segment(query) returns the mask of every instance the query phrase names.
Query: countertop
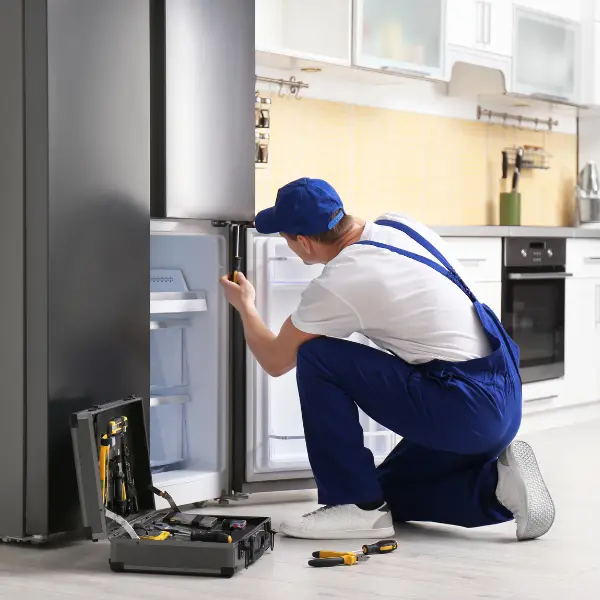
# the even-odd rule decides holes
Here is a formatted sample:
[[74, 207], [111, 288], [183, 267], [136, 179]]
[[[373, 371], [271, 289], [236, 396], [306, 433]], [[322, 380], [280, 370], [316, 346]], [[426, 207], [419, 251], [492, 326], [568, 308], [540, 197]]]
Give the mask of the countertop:
[[556, 227], [507, 226], [439, 226], [431, 228], [442, 237], [516, 237], [539, 238], [550, 237], [573, 238], [596, 238], [600, 239], [600, 228]]

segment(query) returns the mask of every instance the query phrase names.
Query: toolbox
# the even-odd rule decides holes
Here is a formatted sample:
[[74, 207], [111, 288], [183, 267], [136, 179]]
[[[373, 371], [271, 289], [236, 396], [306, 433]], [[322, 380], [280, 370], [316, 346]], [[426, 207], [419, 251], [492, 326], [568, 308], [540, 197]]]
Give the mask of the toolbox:
[[[209, 524], [209, 531], [188, 529], [174, 526], [174, 522], [186, 522], [194, 528], [200, 521], [183, 515], [169, 495], [153, 487], [144, 408], [141, 397], [131, 398], [93, 408], [72, 415], [71, 428], [83, 522], [88, 537], [94, 541], [107, 538], [110, 543], [110, 568], [116, 572], [137, 572], [199, 575], [229, 577], [254, 563], [269, 549], [274, 548], [274, 534], [270, 518], [215, 515], [215, 525]], [[172, 510], [156, 510], [155, 493], [164, 497], [171, 503]], [[185, 534], [193, 531], [194, 541], [190, 535]]]

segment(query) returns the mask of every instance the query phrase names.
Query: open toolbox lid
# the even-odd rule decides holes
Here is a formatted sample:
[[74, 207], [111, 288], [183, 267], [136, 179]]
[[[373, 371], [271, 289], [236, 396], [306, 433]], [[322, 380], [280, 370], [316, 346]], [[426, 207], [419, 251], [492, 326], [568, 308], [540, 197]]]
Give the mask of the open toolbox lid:
[[124, 400], [91, 408], [72, 415], [71, 428], [81, 508], [84, 527], [88, 530], [91, 538], [95, 540], [109, 538], [114, 530], [119, 529], [120, 525], [111, 521], [107, 522], [102, 497], [99, 462], [99, 451], [101, 438], [107, 431], [110, 420], [127, 416], [128, 428], [127, 434], [130, 451], [130, 461], [139, 510], [126, 518], [130, 522], [156, 510], [154, 495], [151, 489], [152, 481], [148, 443], [143, 402], [140, 397], [131, 397]]

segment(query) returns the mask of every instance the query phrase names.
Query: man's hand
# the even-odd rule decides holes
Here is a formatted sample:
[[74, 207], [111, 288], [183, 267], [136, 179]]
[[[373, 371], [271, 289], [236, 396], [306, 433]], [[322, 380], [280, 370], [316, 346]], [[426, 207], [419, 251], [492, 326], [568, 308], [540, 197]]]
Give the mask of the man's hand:
[[255, 289], [242, 273], [238, 272], [237, 276], [238, 284], [228, 280], [228, 275], [221, 278], [220, 282], [224, 289], [225, 296], [229, 303], [241, 313], [249, 309], [254, 308], [255, 304]]
[[259, 315], [255, 305], [255, 291], [253, 285], [238, 271], [238, 284], [228, 280], [227, 276], [221, 278], [220, 282], [224, 289], [226, 298], [240, 313], [247, 344], [259, 363], [268, 374], [274, 377], [278, 377], [286, 373], [295, 367], [298, 348], [305, 342], [318, 336], [300, 331], [293, 324], [290, 317], [285, 321], [278, 335], [271, 332]]

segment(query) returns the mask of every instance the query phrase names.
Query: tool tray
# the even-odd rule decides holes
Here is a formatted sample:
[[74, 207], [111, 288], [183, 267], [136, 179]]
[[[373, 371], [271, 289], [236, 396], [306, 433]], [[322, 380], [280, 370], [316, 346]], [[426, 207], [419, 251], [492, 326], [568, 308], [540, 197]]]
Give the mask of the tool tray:
[[172, 536], [164, 540], [134, 539], [122, 526], [106, 517], [103, 501], [99, 462], [100, 439], [113, 418], [127, 417], [131, 467], [139, 511], [126, 517], [126, 522], [138, 529], [140, 525], [152, 532], [154, 524], [162, 523], [172, 510], [156, 510], [151, 471], [143, 402], [141, 398], [133, 397], [128, 399], [79, 412], [72, 416], [71, 428], [83, 522], [89, 539], [96, 541], [106, 538], [110, 544], [110, 568], [117, 572], [137, 572], [200, 575], [230, 577], [240, 570], [248, 567], [274, 546], [274, 534], [270, 518], [216, 515], [220, 521], [224, 519], [247, 520], [246, 528], [229, 532], [232, 543], [193, 541]]

